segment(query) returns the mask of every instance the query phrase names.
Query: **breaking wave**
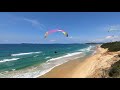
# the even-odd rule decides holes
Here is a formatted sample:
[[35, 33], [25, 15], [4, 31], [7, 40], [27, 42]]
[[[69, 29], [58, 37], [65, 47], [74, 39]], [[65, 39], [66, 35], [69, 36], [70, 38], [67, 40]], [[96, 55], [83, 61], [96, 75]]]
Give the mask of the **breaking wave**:
[[20, 56], [24, 55], [37, 54], [42, 52], [29, 52], [27, 53], [21, 53], [15, 54], [11, 54], [11, 56]]

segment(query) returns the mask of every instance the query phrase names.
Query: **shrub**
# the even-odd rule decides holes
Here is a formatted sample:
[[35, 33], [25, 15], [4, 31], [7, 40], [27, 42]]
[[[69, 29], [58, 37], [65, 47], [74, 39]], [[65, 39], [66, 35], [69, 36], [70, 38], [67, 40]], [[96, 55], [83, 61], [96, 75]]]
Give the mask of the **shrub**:
[[120, 77], [120, 59], [118, 62], [114, 63], [111, 67], [110, 71], [109, 72], [109, 76], [112, 77]]
[[105, 43], [100, 46], [103, 48], [108, 48], [108, 51], [114, 52], [115, 51], [120, 51], [120, 42], [112, 42], [108, 43]]

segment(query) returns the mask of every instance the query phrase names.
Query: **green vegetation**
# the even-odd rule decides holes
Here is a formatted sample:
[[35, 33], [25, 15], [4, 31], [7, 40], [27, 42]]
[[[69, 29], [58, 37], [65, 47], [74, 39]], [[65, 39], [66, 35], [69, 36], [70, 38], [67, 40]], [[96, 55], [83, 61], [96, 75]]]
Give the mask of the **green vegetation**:
[[105, 43], [100, 46], [103, 48], [108, 48], [108, 51], [115, 52], [116, 51], [120, 51], [120, 42], [112, 42], [108, 43]]
[[118, 62], [114, 63], [111, 67], [111, 68], [109, 72], [109, 76], [115, 78], [119, 78], [120, 76], [120, 59]]
[[[120, 78], [120, 60], [118, 61], [112, 65], [110, 69], [108, 71], [109, 76], [112, 78]], [[120, 41], [118, 42], [111, 42], [102, 44], [101, 47], [106, 49], [107, 47], [108, 49], [108, 51], [113, 52], [120, 51]], [[117, 56], [120, 57], [120, 54]]]

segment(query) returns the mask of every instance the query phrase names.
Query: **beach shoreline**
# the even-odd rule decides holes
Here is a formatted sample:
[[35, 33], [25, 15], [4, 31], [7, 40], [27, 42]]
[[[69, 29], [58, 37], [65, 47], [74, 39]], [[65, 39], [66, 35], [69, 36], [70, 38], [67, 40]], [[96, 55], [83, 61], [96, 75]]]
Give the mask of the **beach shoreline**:
[[[73, 68], [79, 63], [83, 60], [85, 60], [82, 58], [85, 58], [91, 55], [92, 54], [93, 54], [95, 47], [95, 45], [77, 45], [77, 47], [78, 49], [71, 51], [71, 50], [62, 55], [54, 56], [52, 58], [52, 54], [51, 57], [49, 54], [50, 58], [47, 58], [46, 61], [45, 61], [41, 63], [37, 63], [31, 66], [20, 69], [15, 69], [15, 68], [10, 71], [7, 71], [0, 73], [0, 77], [3, 78], [36, 78], [45, 74], [51, 71], [52, 69], [57, 67], [58, 66], [68, 62], [70, 63], [70, 62], [74, 63], [76, 60], [76, 63]], [[15, 53], [11, 55], [17, 55], [17, 57], [22, 58], [20, 57], [18, 56], [22, 54], [26, 54], [27, 53], [25, 53]], [[41, 59], [37, 59], [40, 57], [36, 58], [38, 57], [33, 57], [33, 59], [40, 60], [43, 60]], [[25, 60], [20, 60], [23, 61], [27, 61]], [[43, 55], [41, 54], [40, 54], [41, 56]], [[71, 44], [70, 47], [72, 46]], [[24, 57], [24, 55], [22, 56]], [[36, 56], [35, 54], [34, 56]], [[18, 61], [20, 61], [19, 59]], [[31, 60], [33, 61], [35, 60]], [[28, 55], [25, 55], [26, 56]]]
[[[36, 78], [60, 78], [58, 77], [62, 78], [66, 77], [64, 78], [68, 77], [72, 77], [69, 75], [73, 73], [74, 72], [70, 72], [76, 68], [74, 67], [76, 67], [83, 62], [88, 58], [92, 56], [98, 52], [97, 47], [101, 45], [97, 45], [96, 48], [93, 53], [87, 56], [80, 58], [82, 57], [80, 57], [76, 59], [71, 60], [67, 62], [55, 67], [50, 71], [45, 74], [38, 77]], [[63, 74], [59, 74], [59, 70], [61, 73], [65, 73]]]
[[[107, 52], [107, 49], [104, 49], [99, 46], [101, 45], [97, 45], [97, 47], [95, 51], [96, 51], [96, 53], [82, 60], [78, 59], [70, 61], [67, 62], [54, 68], [50, 71], [47, 73], [43, 75], [38, 77], [39, 78], [90, 78], [97, 77], [101, 77], [103, 76], [99, 74], [99, 72], [100, 70], [105, 68], [109, 68], [111, 65], [112, 64], [118, 60], [113, 59], [115, 58], [113, 57], [117, 55], [118, 54], [114, 53], [111, 54]], [[100, 75], [97, 75], [98, 74]]]

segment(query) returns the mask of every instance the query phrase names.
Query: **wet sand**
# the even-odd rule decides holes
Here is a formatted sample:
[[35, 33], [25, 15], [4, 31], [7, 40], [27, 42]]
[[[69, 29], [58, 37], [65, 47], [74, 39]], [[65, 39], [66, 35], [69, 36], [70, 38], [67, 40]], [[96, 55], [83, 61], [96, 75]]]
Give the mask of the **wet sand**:
[[70, 78], [73, 73], [75, 68], [81, 63], [84, 61], [77, 59], [76, 60], [70, 61], [65, 63], [61, 65], [56, 67], [49, 72], [44, 75], [43, 75], [38, 78], [67, 78], [65, 77]]

